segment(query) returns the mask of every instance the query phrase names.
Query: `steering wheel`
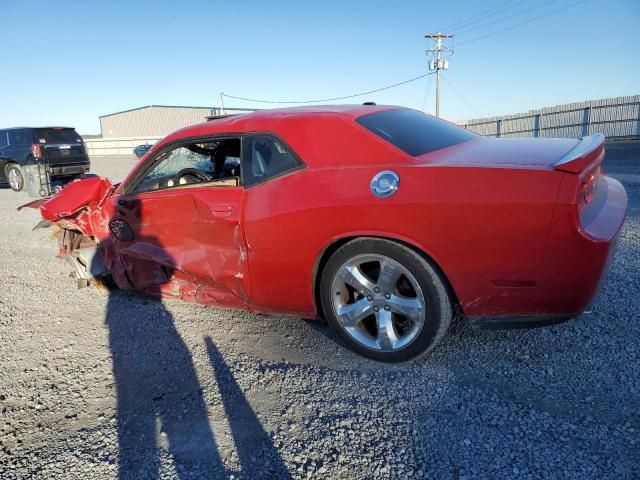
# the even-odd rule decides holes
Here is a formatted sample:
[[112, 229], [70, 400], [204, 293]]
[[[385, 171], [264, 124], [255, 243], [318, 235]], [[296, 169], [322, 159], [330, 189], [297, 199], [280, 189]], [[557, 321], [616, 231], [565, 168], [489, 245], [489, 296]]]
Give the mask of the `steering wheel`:
[[199, 180], [199, 182], [205, 182], [209, 181], [213, 178], [206, 173], [200, 170], [193, 168], [185, 168], [180, 171], [174, 176], [174, 181], [176, 185], [188, 184], [190, 182], [181, 183], [182, 177], [193, 177]]

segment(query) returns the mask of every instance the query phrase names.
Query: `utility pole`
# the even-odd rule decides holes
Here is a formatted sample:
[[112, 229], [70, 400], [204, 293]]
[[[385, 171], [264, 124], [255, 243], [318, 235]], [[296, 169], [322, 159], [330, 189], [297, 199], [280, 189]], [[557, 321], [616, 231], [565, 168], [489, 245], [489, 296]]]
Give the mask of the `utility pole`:
[[426, 50], [427, 56], [435, 57], [435, 60], [429, 60], [429, 70], [434, 70], [436, 77], [436, 117], [439, 117], [440, 93], [440, 70], [447, 70], [449, 65], [449, 60], [443, 57], [443, 54], [453, 54], [453, 48], [449, 47], [443, 46], [443, 39], [449, 39], [453, 38], [453, 34], [443, 34], [439, 32], [437, 33], [425, 35], [426, 38], [433, 42], [432, 47]]

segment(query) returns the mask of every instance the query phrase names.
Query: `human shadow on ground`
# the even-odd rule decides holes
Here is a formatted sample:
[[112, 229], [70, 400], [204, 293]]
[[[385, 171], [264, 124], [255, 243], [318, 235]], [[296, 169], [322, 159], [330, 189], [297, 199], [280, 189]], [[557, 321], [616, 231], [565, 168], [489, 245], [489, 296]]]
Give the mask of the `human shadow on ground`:
[[[118, 478], [159, 478], [161, 457], [168, 454], [179, 478], [226, 478], [236, 471], [226, 470], [209, 419], [216, 411], [208, 409], [189, 348], [181, 337], [172, 315], [160, 299], [148, 299], [119, 290], [114, 285], [109, 290], [105, 321], [109, 331], [109, 341], [117, 398]], [[286, 466], [257, 417], [211, 338], [206, 338], [206, 346], [239, 458], [242, 477], [251, 478], [251, 472], [261, 472], [263, 478], [289, 478]], [[135, 287], [154, 297], [160, 297], [162, 286], [173, 278], [172, 262], [160, 239], [143, 234], [144, 226], [154, 219], [143, 217], [143, 202], [135, 199], [127, 204], [127, 213], [112, 218], [127, 221], [125, 228], [131, 228], [133, 239], [123, 243], [110, 237], [101, 248], [115, 248], [119, 256], [134, 255], [138, 252], [153, 252], [163, 265], [149, 260], [148, 256], [143, 259], [128, 257], [130, 270], [112, 274], [111, 281], [119, 285], [134, 278]]]
[[225, 472], [209, 422], [207, 409], [190, 352], [177, 330], [172, 316], [159, 301], [140, 302], [132, 309], [124, 291], [110, 292], [106, 317], [117, 396], [117, 422], [119, 450], [118, 474], [120, 479], [158, 477], [161, 448], [167, 446], [180, 478], [191, 478], [194, 470], [213, 478], [220, 478]]
[[290, 478], [288, 471], [277, 449], [273, 444], [271, 439], [265, 430], [235, 379], [227, 363], [210, 337], [205, 337], [205, 343], [210, 362], [214, 371], [217, 383], [222, 399], [225, 415], [228, 421], [242, 468], [243, 472], [250, 472], [259, 478]]

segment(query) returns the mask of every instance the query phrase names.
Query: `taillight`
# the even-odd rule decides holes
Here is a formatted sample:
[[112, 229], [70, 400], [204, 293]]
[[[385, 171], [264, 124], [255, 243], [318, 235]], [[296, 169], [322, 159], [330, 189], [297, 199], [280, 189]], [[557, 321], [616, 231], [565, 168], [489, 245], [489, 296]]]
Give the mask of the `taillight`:
[[596, 191], [599, 178], [601, 174], [601, 167], [599, 166], [591, 172], [582, 182], [580, 205], [585, 206], [591, 202], [594, 196]]
[[37, 144], [32, 144], [31, 147], [31, 152], [32, 156], [36, 159], [38, 159], [42, 157], [42, 149], [41, 145]]

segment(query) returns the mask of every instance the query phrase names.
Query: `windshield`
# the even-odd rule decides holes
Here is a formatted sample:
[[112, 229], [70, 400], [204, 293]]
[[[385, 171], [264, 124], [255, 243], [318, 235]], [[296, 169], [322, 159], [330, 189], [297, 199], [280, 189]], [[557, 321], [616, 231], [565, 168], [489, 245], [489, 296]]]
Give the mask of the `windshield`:
[[76, 144], [82, 142], [81, 138], [73, 128], [48, 128], [44, 129], [36, 129], [36, 143], [57, 144]]
[[411, 109], [394, 109], [373, 113], [356, 118], [356, 122], [382, 138], [412, 156], [417, 156], [471, 140], [477, 136], [476, 134], [450, 123]]

